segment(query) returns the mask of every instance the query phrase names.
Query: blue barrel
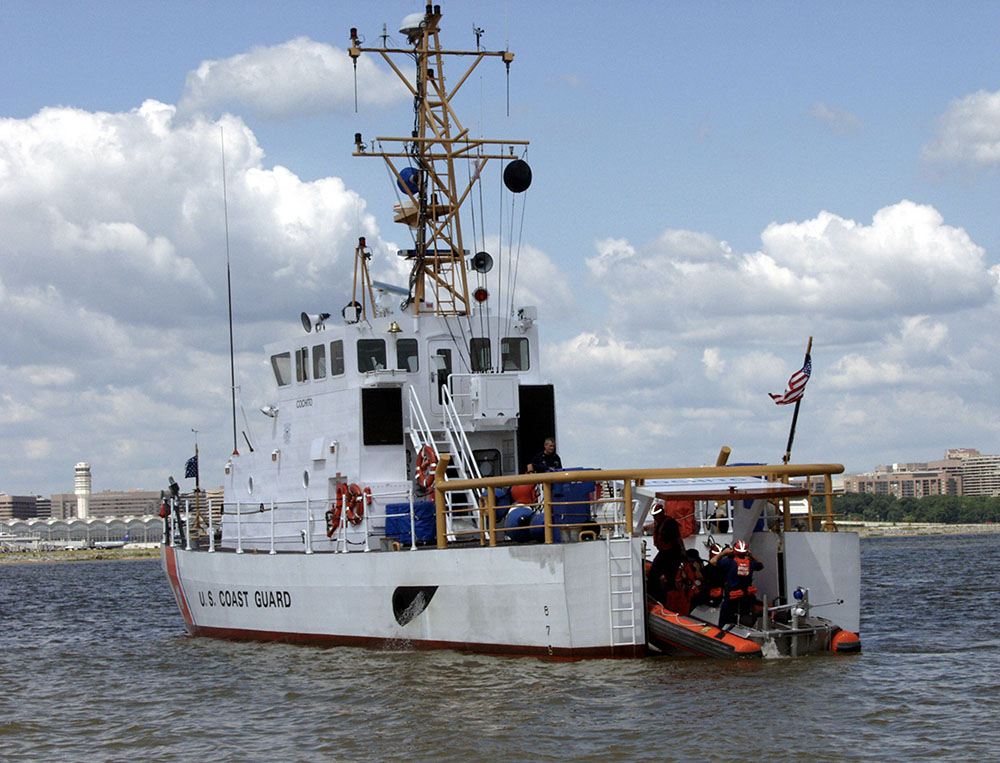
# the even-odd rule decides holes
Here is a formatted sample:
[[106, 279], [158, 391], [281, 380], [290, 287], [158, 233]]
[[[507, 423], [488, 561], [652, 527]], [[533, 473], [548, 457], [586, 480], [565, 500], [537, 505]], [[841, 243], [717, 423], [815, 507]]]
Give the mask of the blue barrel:
[[512, 503], [510, 493], [508, 488], [494, 488], [495, 502], [495, 510], [497, 526], [502, 527], [505, 518]]
[[515, 542], [522, 543], [528, 542], [531, 538], [531, 531], [530, 526], [534, 512], [530, 508], [522, 506], [513, 507], [507, 514], [503, 525], [506, 530], [506, 535], [507, 539]]
[[539, 542], [544, 542], [544, 514], [541, 510], [533, 513], [530, 519], [530, 535], [532, 541]]

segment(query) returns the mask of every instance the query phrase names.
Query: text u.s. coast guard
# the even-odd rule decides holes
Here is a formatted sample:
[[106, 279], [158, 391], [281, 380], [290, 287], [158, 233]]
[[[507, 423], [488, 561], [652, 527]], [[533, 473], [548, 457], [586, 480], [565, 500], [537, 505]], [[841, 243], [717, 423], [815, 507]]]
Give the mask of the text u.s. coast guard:
[[220, 589], [214, 590], [198, 591], [198, 596], [201, 606], [216, 607], [214, 606], [244, 608], [251, 607], [262, 608], [290, 608], [292, 604], [292, 597], [288, 591], [268, 591], [256, 590], [252, 592], [238, 589]]

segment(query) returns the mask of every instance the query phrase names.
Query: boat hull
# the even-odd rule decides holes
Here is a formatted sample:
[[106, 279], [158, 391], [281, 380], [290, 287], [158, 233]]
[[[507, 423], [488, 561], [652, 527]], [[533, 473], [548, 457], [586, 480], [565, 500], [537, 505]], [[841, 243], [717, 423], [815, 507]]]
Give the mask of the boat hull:
[[166, 546], [161, 560], [190, 635], [322, 645], [352, 645], [393, 649], [450, 649], [493, 654], [534, 655], [557, 659], [642, 656], [645, 652], [640, 540], [630, 541], [633, 557], [630, 598], [635, 627], [623, 628], [629, 614], [611, 606], [611, 559], [605, 542], [366, 553], [282, 554], [188, 551]]
[[713, 625], [674, 612], [657, 603], [650, 607], [647, 619], [647, 625], [650, 641], [663, 650], [679, 649], [701, 656], [724, 659], [761, 658], [762, 652], [761, 647], [752, 641], [722, 630]]

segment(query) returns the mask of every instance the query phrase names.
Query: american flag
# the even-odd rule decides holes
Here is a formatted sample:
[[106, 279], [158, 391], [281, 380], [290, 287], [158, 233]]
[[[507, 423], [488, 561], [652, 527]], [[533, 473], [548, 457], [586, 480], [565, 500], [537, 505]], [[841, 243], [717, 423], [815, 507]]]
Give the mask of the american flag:
[[802, 398], [806, 384], [811, 374], [811, 357], [807, 354], [803, 367], [792, 375], [789, 380], [786, 391], [781, 395], [769, 394], [776, 404], [781, 405], [796, 402]]
[[185, 467], [185, 478], [198, 478], [198, 456], [196, 455], [187, 460]]

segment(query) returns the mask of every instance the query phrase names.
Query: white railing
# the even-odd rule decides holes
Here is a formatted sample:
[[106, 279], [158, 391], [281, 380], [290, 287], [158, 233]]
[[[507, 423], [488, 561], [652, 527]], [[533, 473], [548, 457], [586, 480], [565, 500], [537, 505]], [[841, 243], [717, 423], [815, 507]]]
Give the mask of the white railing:
[[[234, 553], [245, 553], [245, 544], [266, 551], [269, 555], [276, 554], [279, 545], [287, 545], [299, 538], [304, 554], [315, 553], [317, 538], [314, 508], [315, 498], [297, 501], [258, 503], [223, 503], [223, 518], [232, 519], [234, 538], [230, 535], [229, 542], [235, 541]], [[375, 520], [382, 520], [383, 525], [390, 515], [386, 512], [376, 513], [369, 510], [369, 506], [388, 505], [393, 497], [409, 504], [411, 548], [416, 549], [416, 520], [412, 485], [404, 490], [385, 490], [365, 494], [365, 512], [356, 532], [364, 541], [353, 542], [350, 537], [350, 524], [343, 515], [335, 533], [323, 539], [331, 541], [332, 547], [326, 550], [342, 553], [352, 552], [351, 545], [361, 545], [364, 552], [370, 551], [373, 533], [377, 534], [378, 528], [374, 527]], [[179, 537], [183, 539], [179, 511], [172, 511], [171, 538], [170, 545], [176, 547]], [[210, 512], [208, 552], [215, 552], [217, 548]], [[267, 522], [249, 521], [250, 517], [258, 518], [262, 514], [268, 514]], [[189, 534], [185, 546], [186, 550], [192, 550]], [[263, 523], [267, 532], [258, 533]]]

